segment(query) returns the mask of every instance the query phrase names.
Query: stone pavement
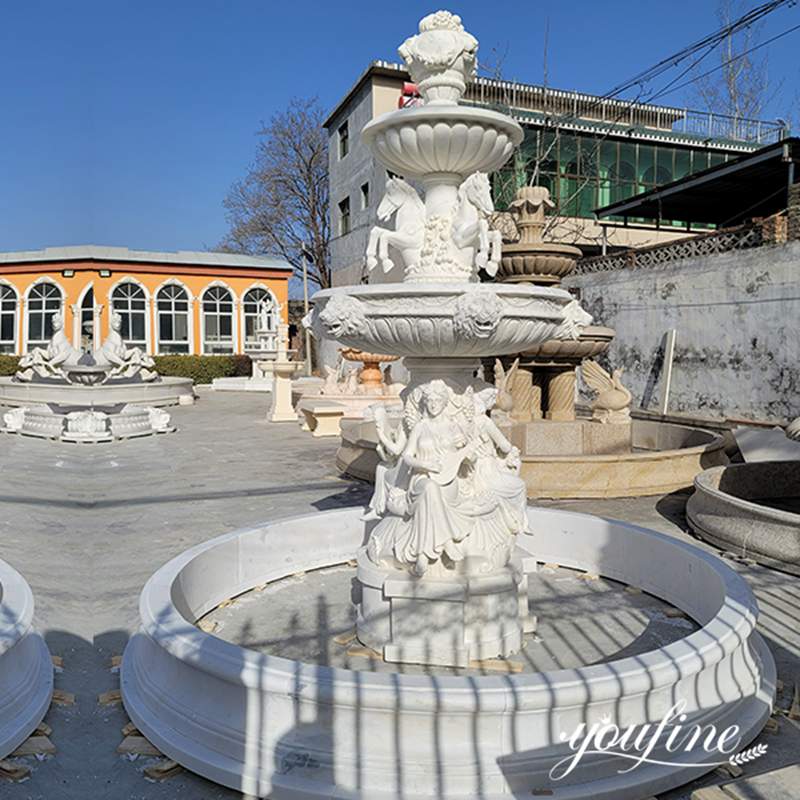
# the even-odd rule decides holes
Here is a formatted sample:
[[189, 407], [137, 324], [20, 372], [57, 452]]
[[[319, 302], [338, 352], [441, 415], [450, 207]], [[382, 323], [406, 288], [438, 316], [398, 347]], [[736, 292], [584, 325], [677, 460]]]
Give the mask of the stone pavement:
[[[93, 798], [128, 800], [228, 800], [241, 796], [186, 772], [160, 784], [146, 781], [141, 772], [148, 759], [129, 760], [115, 753], [126, 717], [120, 707], [100, 707], [97, 694], [117, 688], [117, 677], [110, 669], [110, 657], [121, 653], [138, 620], [138, 595], [145, 581], [158, 567], [188, 547], [234, 529], [283, 516], [364, 503], [370, 492], [366, 485], [338, 477], [333, 463], [337, 439], [315, 439], [291, 423], [266, 423], [266, 397], [252, 393], [204, 393], [196, 406], [171, 409], [179, 431], [175, 434], [106, 445], [80, 446], [6, 436], [0, 437], [0, 557], [20, 571], [31, 585], [36, 601], [36, 620], [53, 654], [64, 657], [64, 671], [56, 676], [56, 687], [77, 694], [74, 707], [52, 707], [47, 717], [58, 754], [43, 761], [25, 759], [32, 769], [31, 779], [17, 785], [0, 781], [1, 800], [65, 800]], [[800, 582], [796, 578], [763, 568], [734, 563], [756, 589], [762, 611], [761, 629], [773, 651], [786, 687], [781, 701], [785, 705], [793, 680], [800, 680]], [[565, 501], [556, 505], [642, 524], [685, 539], [684, 492], [662, 498], [601, 501]], [[799, 761], [800, 730], [783, 718], [778, 735], [761, 734], [770, 747], [768, 755], [746, 768], [749, 775]], [[694, 785], [665, 795], [670, 800], [688, 799]], [[773, 800], [762, 787], [759, 800]]]

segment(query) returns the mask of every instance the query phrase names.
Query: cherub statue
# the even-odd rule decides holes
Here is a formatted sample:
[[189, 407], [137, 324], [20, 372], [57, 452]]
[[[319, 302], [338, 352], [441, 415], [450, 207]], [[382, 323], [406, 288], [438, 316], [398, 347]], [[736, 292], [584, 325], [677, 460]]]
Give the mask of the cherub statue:
[[63, 330], [63, 316], [61, 311], [57, 311], [52, 318], [53, 334], [46, 348], [34, 348], [27, 354], [21, 357], [15, 379], [24, 382], [30, 382], [36, 374], [39, 378], [68, 380], [65, 368], [77, 364], [81, 356], [81, 352], [72, 346]]
[[143, 381], [149, 382], [158, 378], [153, 359], [139, 348], [128, 348], [123, 341], [121, 334], [122, 319], [119, 313], [112, 312], [110, 322], [110, 332], [102, 347], [94, 352], [94, 360], [97, 365], [110, 367], [105, 380], [139, 377]]
[[340, 380], [343, 362], [343, 358], [340, 352], [335, 368], [323, 364], [325, 374], [323, 386], [321, 387], [320, 394], [323, 395], [340, 394], [342, 390], [340, 384]]
[[584, 381], [597, 395], [592, 405], [592, 419], [604, 423], [626, 423], [630, 421], [630, 407], [632, 400], [631, 392], [621, 384], [622, 368], [613, 369], [611, 375], [595, 361], [587, 360], [582, 363], [581, 372]]
[[402, 423], [392, 427], [389, 422], [387, 407], [381, 403], [371, 407], [378, 441], [376, 449], [380, 460], [375, 473], [375, 489], [368, 506], [368, 510], [362, 519], [366, 521], [379, 519], [389, 512], [389, 501], [391, 490], [399, 484], [400, 458], [403, 452], [407, 439]]

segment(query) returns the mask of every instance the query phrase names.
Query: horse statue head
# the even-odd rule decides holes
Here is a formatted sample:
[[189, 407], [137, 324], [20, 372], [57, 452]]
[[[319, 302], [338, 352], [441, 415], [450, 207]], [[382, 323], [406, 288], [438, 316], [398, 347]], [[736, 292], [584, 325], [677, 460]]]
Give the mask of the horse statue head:
[[378, 207], [377, 212], [378, 219], [383, 222], [387, 221], [394, 213], [408, 202], [416, 200], [420, 204], [419, 197], [415, 189], [403, 179], [398, 177], [393, 177], [388, 180], [386, 184], [384, 197]]
[[458, 191], [459, 201], [466, 201], [476, 208], [481, 216], [488, 216], [494, 212], [494, 206], [491, 194], [491, 189], [489, 180], [486, 174], [481, 172], [475, 172], [466, 178], [461, 184]]

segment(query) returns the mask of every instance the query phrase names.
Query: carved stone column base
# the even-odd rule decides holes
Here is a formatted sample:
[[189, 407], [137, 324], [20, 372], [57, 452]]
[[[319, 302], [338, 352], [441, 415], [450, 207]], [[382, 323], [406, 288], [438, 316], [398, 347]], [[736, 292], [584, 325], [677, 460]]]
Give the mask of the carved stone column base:
[[547, 419], [557, 421], [570, 421], [575, 420], [575, 388], [576, 380], [575, 369], [572, 365], [566, 369], [551, 373], [548, 384], [548, 409], [546, 415]]
[[380, 653], [386, 662], [423, 664], [466, 668], [473, 661], [514, 655], [523, 648], [523, 634], [534, 631], [536, 620], [529, 614], [526, 577], [516, 559], [506, 567], [484, 575], [457, 575], [450, 578], [418, 578], [405, 571], [375, 565], [367, 556], [366, 548], [362, 548], [357, 556], [360, 596], [358, 604], [357, 635], [361, 643]]

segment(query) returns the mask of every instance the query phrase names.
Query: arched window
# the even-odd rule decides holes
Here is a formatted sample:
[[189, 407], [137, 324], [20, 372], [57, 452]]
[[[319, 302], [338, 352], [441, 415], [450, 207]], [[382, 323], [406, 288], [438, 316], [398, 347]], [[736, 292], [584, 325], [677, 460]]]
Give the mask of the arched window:
[[[278, 305], [272, 293], [265, 289], [256, 287], [247, 291], [243, 298], [244, 334], [244, 347], [246, 351], [266, 349], [271, 350], [276, 349], [275, 335], [278, 329], [279, 313]], [[265, 335], [263, 340], [259, 338], [259, 334]]]
[[17, 310], [17, 295], [15, 291], [12, 287], [5, 285], [0, 285], [0, 353], [16, 353]]
[[132, 282], [126, 282], [117, 286], [112, 293], [112, 310], [120, 314], [122, 322], [120, 334], [127, 345], [147, 349], [146, 322], [146, 296], [141, 286]]
[[61, 309], [62, 303], [62, 295], [60, 289], [54, 284], [47, 282], [43, 282], [32, 287], [29, 293], [27, 305], [28, 329], [27, 344], [28, 348], [46, 346], [53, 334], [52, 320], [55, 313]]
[[158, 353], [189, 353], [190, 349], [189, 340], [189, 298], [185, 289], [179, 285], [169, 284], [158, 290], [156, 298], [158, 341]]
[[226, 288], [218, 286], [212, 286], [205, 291], [202, 297], [203, 317], [203, 352], [209, 354], [225, 354], [233, 352], [233, 299], [231, 293]]

